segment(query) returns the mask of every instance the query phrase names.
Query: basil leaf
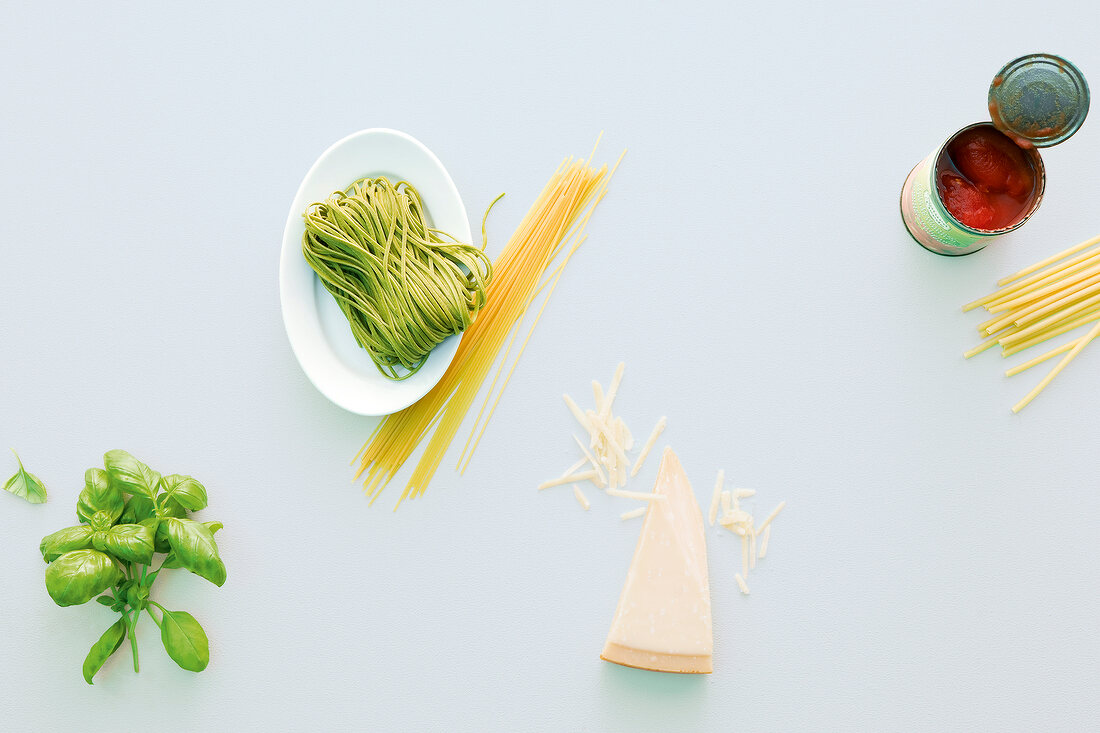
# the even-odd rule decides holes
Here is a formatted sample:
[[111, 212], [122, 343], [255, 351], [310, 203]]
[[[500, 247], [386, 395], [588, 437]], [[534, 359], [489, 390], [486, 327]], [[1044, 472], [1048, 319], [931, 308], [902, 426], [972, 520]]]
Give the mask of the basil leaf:
[[18, 471], [3, 485], [5, 490], [31, 503], [38, 504], [46, 502], [47, 498], [46, 489], [44, 485], [38, 477], [26, 471], [17, 453], [12, 449], [19, 465]]
[[91, 679], [99, 670], [110, 656], [122, 645], [126, 635], [125, 618], [121, 618], [109, 628], [91, 648], [83, 664], [83, 677], [89, 685], [93, 684]]
[[177, 556], [173, 553], [169, 552], [166, 557], [162, 565], [162, 568], [173, 569], [181, 568], [182, 566]]
[[81, 522], [91, 523], [94, 515], [101, 513], [98, 523], [102, 525], [104, 516], [108, 521], [107, 527], [120, 517], [124, 508], [124, 500], [121, 492], [115, 487], [111, 485], [106, 472], [97, 468], [92, 468], [85, 472], [85, 487], [81, 492], [78, 498], [77, 514]]
[[174, 474], [163, 477], [163, 493], [189, 511], [199, 511], [206, 507], [208, 502], [206, 490], [204, 486], [192, 477]]
[[169, 518], [161, 523], [166, 526], [171, 547], [183, 567], [219, 586], [226, 581], [226, 569], [218, 554], [216, 543], [210, 529], [201, 523], [186, 519]]
[[139, 524], [146, 526], [153, 532], [154, 540], [154, 551], [158, 553], [167, 553], [171, 551], [171, 546], [168, 539], [166, 520], [158, 517], [144, 520]]
[[161, 625], [162, 642], [168, 654], [181, 668], [195, 672], [201, 672], [209, 663], [209, 649], [207, 636], [199, 623], [188, 612], [164, 610]]
[[155, 518], [141, 522], [152, 529], [154, 533], [154, 550], [158, 553], [168, 553], [172, 551], [172, 547], [169, 540], [168, 531], [168, 521], [171, 517]]
[[124, 506], [124, 510], [119, 519], [119, 523], [124, 524], [136, 524], [155, 515], [155, 507], [153, 501], [145, 496], [135, 495], [127, 499]]
[[97, 597], [94, 599], [102, 605], [109, 607], [113, 606], [116, 602], [112, 596], [102, 595]]
[[82, 549], [65, 553], [47, 567], [45, 577], [47, 591], [58, 606], [68, 606], [86, 603], [121, 580], [123, 575], [115, 561], [107, 555], [96, 550]]
[[91, 545], [93, 531], [88, 525], [80, 525], [60, 530], [49, 535], [40, 542], [40, 552], [47, 563], [55, 560], [62, 555], [73, 550], [86, 549]]
[[222, 523], [217, 521], [209, 521], [201, 523], [209, 529], [212, 535], [225, 526]]
[[144, 564], [151, 564], [154, 548], [154, 533], [149, 527], [139, 524], [121, 524], [111, 527], [105, 534], [103, 550], [122, 560]]
[[155, 494], [157, 486], [160, 480], [160, 474], [124, 450], [116, 450], [107, 451], [104, 457], [104, 463], [111, 482], [123, 492], [152, 499]]
[[156, 512], [156, 516], [165, 517], [186, 518], [188, 514], [187, 509], [182, 506], [177, 500], [162, 493], [159, 501], [160, 507]]

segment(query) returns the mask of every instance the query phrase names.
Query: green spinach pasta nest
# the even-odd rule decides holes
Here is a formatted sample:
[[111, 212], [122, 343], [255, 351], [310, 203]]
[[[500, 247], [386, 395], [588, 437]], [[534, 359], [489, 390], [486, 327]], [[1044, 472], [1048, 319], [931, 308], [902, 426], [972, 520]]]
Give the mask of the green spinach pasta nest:
[[324, 202], [311, 204], [304, 214], [303, 255], [347, 318], [357, 343], [366, 350], [382, 374], [393, 380], [407, 379], [419, 370], [434, 347], [449, 336], [464, 331], [486, 302], [486, 289], [492, 277], [492, 262], [485, 253], [485, 218], [482, 223], [483, 246], [461, 243], [449, 234], [428, 226], [421, 197], [412, 185], [404, 181], [394, 184], [384, 177], [358, 179], [345, 190], [335, 192]]

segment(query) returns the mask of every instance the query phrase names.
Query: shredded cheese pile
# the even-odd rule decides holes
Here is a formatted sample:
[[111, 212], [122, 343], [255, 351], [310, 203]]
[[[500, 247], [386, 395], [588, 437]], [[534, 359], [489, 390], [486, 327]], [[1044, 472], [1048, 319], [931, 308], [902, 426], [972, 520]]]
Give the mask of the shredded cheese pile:
[[735, 579], [742, 593], [748, 596], [749, 588], [745, 579], [751, 569], [755, 569], [757, 560], [765, 557], [770, 536], [771, 524], [787, 503], [782, 500], [760, 525], [756, 525], [753, 515], [741, 506], [740, 501], [753, 496], [757, 493], [752, 489], [744, 489], [724, 490], [725, 476], [723, 470], [718, 470], [707, 520], [711, 526], [719, 525], [741, 538], [742, 564], [741, 572], [735, 575]]
[[[665, 416], [659, 419], [632, 463], [629, 457], [635, 442], [622, 418], [612, 413], [612, 407], [622, 381], [626, 364], [619, 363], [607, 391], [597, 381], [593, 381], [594, 409], [583, 410], [569, 394], [562, 395], [565, 403], [588, 437], [587, 441], [572, 435], [583, 456], [560, 475], [537, 486], [539, 490], [570, 485], [577, 501], [586, 512], [591, 505], [578, 484], [589, 482], [609, 496], [647, 502], [666, 499], [663, 494], [626, 490], [627, 481], [638, 474], [667, 424]], [[756, 491], [752, 489], [725, 490], [725, 473], [719, 469], [708, 514], [709, 526], [718, 525], [741, 538], [742, 561], [741, 572], [735, 575], [735, 580], [742, 594], [749, 595], [746, 577], [766, 555], [773, 521], [787, 504], [782, 500], [758, 526], [751, 512], [741, 506], [741, 500], [755, 496]], [[647, 505], [620, 513], [622, 521], [645, 516]]]
[[[583, 410], [569, 394], [562, 395], [565, 403], [587, 435], [587, 441], [572, 435], [583, 456], [559, 477], [544, 482], [538, 486], [539, 490], [571, 484], [578, 501], [587, 510], [590, 506], [577, 484], [590, 482], [610, 496], [621, 498], [646, 501], [664, 499], [662, 494], [624, 490], [629, 478], [637, 475], [667, 424], [666, 417], [661, 417], [633, 462], [628, 454], [634, 449], [635, 439], [621, 417], [613, 414], [612, 408], [624, 375], [625, 363], [619, 363], [606, 392], [598, 381], [592, 381], [594, 408]], [[622, 513], [623, 520], [642, 516], [646, 509], [643, 507]]]

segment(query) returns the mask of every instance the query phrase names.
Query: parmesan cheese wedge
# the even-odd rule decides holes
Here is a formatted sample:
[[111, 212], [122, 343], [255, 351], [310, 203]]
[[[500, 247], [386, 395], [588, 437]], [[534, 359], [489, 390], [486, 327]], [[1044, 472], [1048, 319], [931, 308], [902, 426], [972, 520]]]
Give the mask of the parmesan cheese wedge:
[[650, 503], [601, 659], [622, 665], [655, 671], [683, 673], [711, 673], [712, 667], [713, 635], [703, 516], [687, 477], [677, 457], [670, 448], [665, 448], [654, 491], [666, 499]]

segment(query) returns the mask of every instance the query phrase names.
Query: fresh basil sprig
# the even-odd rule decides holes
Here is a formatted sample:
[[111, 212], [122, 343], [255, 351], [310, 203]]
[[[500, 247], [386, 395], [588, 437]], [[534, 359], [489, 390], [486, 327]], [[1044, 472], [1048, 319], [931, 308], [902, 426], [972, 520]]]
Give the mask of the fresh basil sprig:
[[[222, 523], [190, 520], [189, 513], [207, 507], [207, 489], [192, 477], [173, 474], [164, 477], [125, 451], [113, 450], [104, 455], [104, 469], [89, 468], [77, 504], [78, 525], [54, 532], [43, 539], [39, 549], [47, 565], [45, 580], [48, 593], [59, 606], [82, 605], [93, 599], [120, 616], [92, 647], [83, 664], [84, 679], [89, 683], [109, 657], [129, 638], [135, 671], [139, 671], [136, 624], [143, 611], [160, 627], [162, 643], [170, 657], [185, 670], [201, 672], [209, 663], [209, 642], [200, 624], [186, 611], [170, 611], [149, 598], [151, 586], [163, 569], [184, 568], [220, 586], [226, 581], [226, 570], [213, 536]], [[159, 568], [151, 570], [157, 554], [164, 555]], [[14, 481], [22, 474], [42, 484], [21, 468]]]

